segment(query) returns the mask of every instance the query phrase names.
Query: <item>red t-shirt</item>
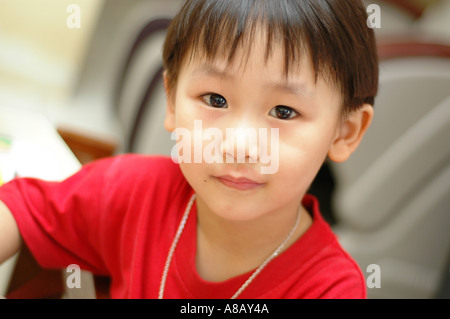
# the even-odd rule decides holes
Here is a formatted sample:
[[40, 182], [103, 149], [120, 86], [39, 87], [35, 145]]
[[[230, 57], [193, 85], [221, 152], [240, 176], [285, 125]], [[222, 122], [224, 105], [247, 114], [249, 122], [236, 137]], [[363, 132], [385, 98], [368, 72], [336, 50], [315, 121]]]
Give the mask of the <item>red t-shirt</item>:
[[[0, 199], [8, 206], [15, 218], [23, 238], [42, 267], [51, 268], [61, 268], [73, 263], [96, 274], [109, 275], [111, 279], [111, 298], [157, 298], [164, 266], [168, 252], [187, 204], [193, 192], [177, 165], [170, 158], [139, 155], [123, 155], [98, 161], [85, 166], [76, 174], [62, 182], [46, 182], [34, 179], [17, 179], [0, 188]], [[366, 298], [365, 280], [356, 263], [341, 247], [329, 226], [321, 217], [316, 199], [307, 194], [302, 202], [313, 217], [313, 223], [306, 233], [284, 252], [270, 262], [238, 298]], [[184, 231], [177, 246], [168, 274], [164, 298], [230, 298], [249, 277], [251, 272], [220, 282], [207, 282], [197, 274], [195, 266], [196, 236], [196, 206], [194, 203]]]

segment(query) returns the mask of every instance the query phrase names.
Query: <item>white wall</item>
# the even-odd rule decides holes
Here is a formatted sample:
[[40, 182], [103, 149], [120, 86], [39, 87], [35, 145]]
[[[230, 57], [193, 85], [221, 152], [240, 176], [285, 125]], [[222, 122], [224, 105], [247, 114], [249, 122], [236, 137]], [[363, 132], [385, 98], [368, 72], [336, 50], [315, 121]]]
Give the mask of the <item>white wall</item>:
[[[47, 102], [68, 98], [77, 80], [79, 68], [82, 62], [99, 13], [104, 0], [0, 0], [0, 105], [18, 105], [38, 109], [44, 107]], [[76, 11], [67, 12], [68, 6], [72, 4], [78, 5], [80, 12], [80, 28], [69, 28], [67, 21], [73, 21], [71, 14]]]

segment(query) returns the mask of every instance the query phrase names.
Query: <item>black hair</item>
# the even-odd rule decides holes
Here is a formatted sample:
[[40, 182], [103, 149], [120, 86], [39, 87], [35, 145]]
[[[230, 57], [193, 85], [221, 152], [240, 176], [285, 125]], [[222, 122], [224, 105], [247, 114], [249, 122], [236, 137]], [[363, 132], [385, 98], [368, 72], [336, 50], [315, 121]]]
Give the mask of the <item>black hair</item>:
[[168, 89], [175, 88], [179, 70], [189, 53], [191, 57], [201, 54], [208, 59], [225, 58], [231, 63], [234, 59], [236, 50], [240, 45], [247, 49], [248, 54], [247, 58], [251, 58], [251, 50], [252, 40], [262, 26], [267, 37], [266, 46], [266, 58], [268, 58], [275, 45], [281, 45], [284, 50], [284, 71], [286, 76], [291, 69], [299, 66], [300, 56], [306, 53], [310, 56], [316, 75], [332, 81], [342, 94], [345, 112], [351, 111], [365, 103], [373, 105], [378, 88], [378, 59], [374, 31], [367, 26], [367, 14], [361, 0], [201, 0], [188, 0], [173, 21], [169, 29], [164, 46], [163, 59], [168, 81]]

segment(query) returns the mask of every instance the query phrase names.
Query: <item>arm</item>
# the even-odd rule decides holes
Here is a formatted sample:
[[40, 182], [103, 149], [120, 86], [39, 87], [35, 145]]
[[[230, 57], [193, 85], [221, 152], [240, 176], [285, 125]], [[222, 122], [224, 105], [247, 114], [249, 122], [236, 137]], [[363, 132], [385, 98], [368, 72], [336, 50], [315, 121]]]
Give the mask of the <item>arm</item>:
[[19, 251], [22, 242], [18, 227], [10, 211], [4, 203], [0, 200], [0, 264]]

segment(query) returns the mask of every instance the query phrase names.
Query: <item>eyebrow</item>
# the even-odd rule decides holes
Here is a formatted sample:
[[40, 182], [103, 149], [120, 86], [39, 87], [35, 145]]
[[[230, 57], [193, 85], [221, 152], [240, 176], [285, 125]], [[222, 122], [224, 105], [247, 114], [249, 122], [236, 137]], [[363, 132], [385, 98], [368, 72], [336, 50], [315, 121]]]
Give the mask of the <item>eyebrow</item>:
[[228, 79], [233, 77], [228, 73], [227, 74], [226, 69], [221, 70], [210, 65], [203, 65], [194, 69], [191, 74], [193, 77], [210, 76], [215, 77], [224, 78]]
[[268, 87], [278, 91], [284, 91], [285, 93], [303, 96], [312, 98], [313, 96], [314, 98], [314, 90], [312, 90], [309, 86], [304, 83], [294, 84], [293, 82], [292, 84], [283, 82], [274, 82], [268, 84]]
[[[289, 83], [286, 81], [279, 82], [269, 82], [266, 84], [266, 88], [278, 91], [282, 91], [286, 93], [296, 95], [303, 96], [311, 98], [314, 97], [314, 90], [307, 85], [307, 84], [303, 82], [297, 83]], [[211, 65], [206, 64], [198, 67], [192, 71], [191, 75], [194, 77], [200, 77], [204, 76], [211, 77], [215, 77], [228, 80], [232, 80], [236, 78], [230, 74], [226, 70], [226, 68], [222, 69], [217, 68]]]

